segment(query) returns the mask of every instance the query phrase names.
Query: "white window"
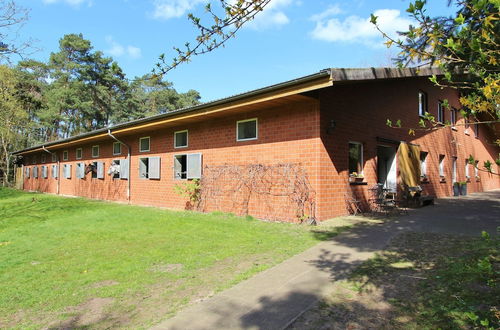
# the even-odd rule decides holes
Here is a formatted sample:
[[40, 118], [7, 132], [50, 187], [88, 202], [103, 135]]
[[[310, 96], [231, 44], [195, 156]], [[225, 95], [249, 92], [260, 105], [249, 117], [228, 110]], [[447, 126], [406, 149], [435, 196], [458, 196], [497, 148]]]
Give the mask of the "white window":
[[59, 169], [58, 165], [52, 165], [51, 168], [52, 178], [58, 178], [59, 172], [58, 174], [59, 170]]
[[90, 165], [91, 167], [91, 177], [94, 179], [104, 179], [104, 163], [102, 162], [94, 162]]
[[92, 157], [95, 158], [99, 157], [99, 145], [94, 145], [96, 146], [92, 146]]
[[68, 160], [68, 151], [66, 150], [67, 151], [63, 151], [63, 160], [66, 161]]
[[362, 143], [356, 142], [349, 142], [349, 175], [355, 173], [359, 175], [363, 173], [363, 147]]
[[83, 163], [77, 163], [76, 165], [75, 174], [76, 178], [80, 179], [84, 179], [85, 177], [85, 164]]
[[188, 130], [184, 130], [182, 131], [178, 131], [174, 133], [174, 148], [179, 148], [188, 147]]
[[46, 162], [46, 156], [47, 155], [43, 154], [41, 156], [41, 162], [44, 163]]
[[257, 118], [253, 118], [255, 119], [249, 119], [245, 120], [237, 121], [237, 141], [241, 141], [256, 140], [258, 137], [258, 122]]
[[139, 161], [139, 177], [145, 179], [160, 179], [160, 157], [146, 157], [144, 158], [140, 158]]
[[425, 177], [426, 175], [427, 177], [427, 160], [428, 152], [420, 152], [420, 165], [421, 175]]
[[33, 168], [33, 178], [38, 178], [38, 168], [39, 167], [35, 166]]
[[48, 170], [47, 166], [43, 165], [41, 168], [41, 177], [45, 179], [48, 178]]
[[52, 162], [57, 162], [57, 154], [56, 153], [52, 153]]
[[25, 178], [30, 178], [30, 169], [29, 167], [25, 167]]
[[457, 119], [457, 110], [455, 109], [451, 109], [451, 123], [452, 127], [455, 127]]
[[445, 117], [444, 106], [442, 101], [439, 101], [438, 104], [437, 114], [437, 118], [438, 122], [443, 123], [445, 122]]
[[76, 151], [76, 159], [81, 159], [83, 154], [82, 148], [77, 148]]
[[467, 158], [465, 161], [465, 176], [467, 179], [470, 178], [469, 167], [469, 162]]
[[121, 143], [119, 142], [114, 142], [113, 145], [113, 155], [120, 155], [121, 153]]
[[202, 166], [202, 154], [198, 153], [194, 154], [183, 154], [174, 156], [174, 179], [197, 179], [201, 178]]
[[150, 150], [150, 137], [143, 137], [139, 139], [139, 151], [142, 152], [149, 152]]
[[425, 115], [427, 111], [427, 95], [425, 92], [421, 91], [419, 91], [418, 96], [419, 107], [418, 110], [419, 116], [425, 116]]
[[121, 174], [120, 161], [120, 159], [116, 159], [112, 161], [112, 162], [109, 169], [108, 168], [108, 173], [110, 176], [111, 174], [113, 179], [119, 179]]
[[442, 178], [443, 177], [445, 176], [444, 162], [445, 164], [445, 156], [443, 155], [439, 155], [439, 174]]
[[71, 179], [71, 169], [72, 165], [70, 164], [64, 164], [63, 167], [63, 172], [64, 178], [69, 179]]
[[474, 169], [475, 177], [478, 178], [479, 176], [479, 162], [477, 159], [475, 162]]

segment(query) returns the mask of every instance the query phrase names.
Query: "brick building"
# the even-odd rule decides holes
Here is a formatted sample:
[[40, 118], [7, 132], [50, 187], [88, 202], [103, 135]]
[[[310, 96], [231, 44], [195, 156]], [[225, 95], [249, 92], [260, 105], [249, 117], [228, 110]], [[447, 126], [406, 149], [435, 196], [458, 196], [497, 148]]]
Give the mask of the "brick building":
[[[27, 190], [180, 209], [193, 208], [203, 211], [220, 211], [251, 215], [265, 219], [292, 221], [311, 216], [322, 220], [347, 213], [345, 194], [351, 191], [359, 198], [368, 201], [368, 188], [378, 183], [396, 191], [401, 191], [402, 171], [398, 153], [402, 145], [416, 146], [422, 180], [419, 184], [426, 193], [440, 197], [452, 195], [452, 182], [467, 181], [469, 193], [500, 188], [499, 177], [466, 164], [470, 154], [481, 163], [489, 159], [493, 164], [500, 150], [491, 143], [494, 138], [488, 126], [465, 122], [459, 115], [459, 94], [454, 90], [435, 87], [427, 77], [440, 72], [430, 68], [417, 71], [412, 69], [372, 68], [368, 69], [328, 69], [312, 75], [193, 107], [121, 124], [19, 151], [14, 154], [23, 157], [23, 188]], [[417, 131], [415, 135], [408, 135], [408, 129], [389, 128], [385, 121], [400, 119], [406, 127], [417, 127], [420, 116], [427, 111], [443, 122], [449, 121], [453, 124], [439, 129]], [[201, 179], [200, 201], [192, 205], [186, 197], [176, 193], [173, 187], [193, 179]], [[350, 182], [349, 175], [354, 171], [365, 178]], [[452, 108], [445, 108], [442, 102], [446, 98]], [[89, 173], [85, 174], [90, 165], [94, 165]]]

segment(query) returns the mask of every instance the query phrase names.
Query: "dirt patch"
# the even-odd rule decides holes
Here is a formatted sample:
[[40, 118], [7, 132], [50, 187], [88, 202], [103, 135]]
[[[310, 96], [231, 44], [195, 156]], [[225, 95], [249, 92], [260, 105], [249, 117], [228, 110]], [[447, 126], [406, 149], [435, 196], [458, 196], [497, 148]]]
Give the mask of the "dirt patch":
[[77, 306], [67, 308], [64, 314], [71, 315], [71, 317], [61, 322], [55, 323], [48, 327], [51, 329], [71, 329], [83, 327], [96, 327], [101, 322], [109, 319], [109, 315], [107, 312], [108, 307], [114, 302], [114, 298], [93, 298]]
[[173, 272], [177, 272], [183, 269], [183, 265], [181, 264], [166, 264], [160, 263], [162, 264], [157, 264], [152, 266], [150, 269], [150, 271], [154, 272], [167, 273]]
[[106, 281], [102, 281], [94, 283], [88, 286], [88, 287], [92, 289], [97, 288], [107, 287], [120, 284], [119, 283], [119, 282], [111, 280], [104, 280]]

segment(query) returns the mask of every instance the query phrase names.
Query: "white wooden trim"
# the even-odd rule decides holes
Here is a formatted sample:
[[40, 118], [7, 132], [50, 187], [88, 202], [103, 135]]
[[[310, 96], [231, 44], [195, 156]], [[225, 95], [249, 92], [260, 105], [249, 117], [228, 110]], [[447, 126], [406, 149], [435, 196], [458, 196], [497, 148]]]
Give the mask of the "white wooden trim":
[[[139, 152], [148, 152], [150, 151], [151, 143], [150, 136], [146, 136], [148, 137], [143, 137], [139, 138]], [[148, 149], [146, 150], [141, 150], [141, 141], [145, 139], [148, 139], [149, 141], [148, 145]]]
[[[258, 118], [250, 118], [252, 119], [248, 119], [237, 121], [236, 124], [236, 142], [245, 141], [257, 140], [258, 138]], [[256, 137], [254, 138], [238, 139], [238, 124], [240, 123], [249, 122], [251, 121], [255, 121], [256, 123]]]
[[[176, 131], [174, 133], [174, 148], [176, 149], [183, 148], [187, 148], [189, 145], [189, 132], [186, 128], [186, 130]], [[186, 145], [184, 146], [176, 146], [176, 134], [179, 133], [183, 133], [186, 132]]]

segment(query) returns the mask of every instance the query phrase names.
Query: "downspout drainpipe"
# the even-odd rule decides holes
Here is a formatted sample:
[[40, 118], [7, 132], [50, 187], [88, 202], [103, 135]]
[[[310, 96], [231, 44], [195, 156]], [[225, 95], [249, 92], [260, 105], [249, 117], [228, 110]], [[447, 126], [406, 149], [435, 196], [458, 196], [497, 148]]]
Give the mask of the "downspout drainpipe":
[[130, 160], [131, 153], [131, 149], [129, 145], [119, 140], [113, 135], [112, 136], [111, 131], [109, 128], [107, 133], [108, 135], [109, 136], [117, 142], [118, 142], [127, 147], [127, 153], [128, 165], [127, 194], [127, 199], [130, 204], [131, 196], [131, 192], [130, 194], [131, 188], [130, 190], [131, 185], [130, 180], [131, 182], [131, 158]]
[[56, 194], [60, 195], [60, 164], [59, 157], [54, 153], [46, 149], [45, 146], [42, 146], [42, 150], [50, 154], [51, 155], [56, 155], [57, 163], [57, 172], [58, 170], [57, 177], [57, 187]]

